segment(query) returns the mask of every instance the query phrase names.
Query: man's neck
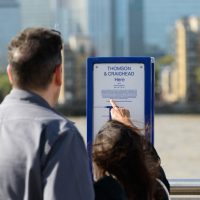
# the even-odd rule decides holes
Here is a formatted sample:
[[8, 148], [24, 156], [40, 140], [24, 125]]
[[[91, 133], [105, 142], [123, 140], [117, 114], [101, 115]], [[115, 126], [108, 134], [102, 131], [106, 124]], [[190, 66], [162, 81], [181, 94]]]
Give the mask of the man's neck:
[[52, 91], [51, 93], [49, 90], [30, 90], [40, 96], [47, 101], [50, 106], [53, 107], [54, 107], [56, 103], [53, 97]]

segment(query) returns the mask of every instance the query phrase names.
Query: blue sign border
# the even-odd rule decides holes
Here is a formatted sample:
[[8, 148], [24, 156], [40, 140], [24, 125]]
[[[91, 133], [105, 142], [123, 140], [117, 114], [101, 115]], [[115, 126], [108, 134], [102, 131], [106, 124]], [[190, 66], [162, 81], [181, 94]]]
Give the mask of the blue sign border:
[[94, 80], [93, 75], [93, 70], [94, 64], [99, 63], [140, 63], [144, 64], [145, 68], [145, 104], [144, 102], [145, 108], [144, 107], [145, 113], [145, 124], [149, 126], [148, 127], [146, 134], [147, 137], [152, 144], [154, 144], [154, 58], [152, 57], [90, 57], [87, 59], [86, 76], [86, 99], [87, 97], [86, 106], [87, 128], [87, 145], [89, 149], [88, 148], [89, 153], [92, 147], [93, 139], [93, 84]]

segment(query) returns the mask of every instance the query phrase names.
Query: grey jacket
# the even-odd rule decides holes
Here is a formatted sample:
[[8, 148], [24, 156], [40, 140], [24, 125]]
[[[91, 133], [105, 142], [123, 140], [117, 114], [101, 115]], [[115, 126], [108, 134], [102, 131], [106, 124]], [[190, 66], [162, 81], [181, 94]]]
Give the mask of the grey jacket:
[[9, 95], [4, 100], [0, 106], [0, 200], [87, 200], [94, 200], [94, 195], [92, 181], [89, 170], [88, 159], [83, 140], [73, 123], [66, 119], [49, 106], [47, 102], [39, 96], [33, 93], [21, 90], [13, 89]]

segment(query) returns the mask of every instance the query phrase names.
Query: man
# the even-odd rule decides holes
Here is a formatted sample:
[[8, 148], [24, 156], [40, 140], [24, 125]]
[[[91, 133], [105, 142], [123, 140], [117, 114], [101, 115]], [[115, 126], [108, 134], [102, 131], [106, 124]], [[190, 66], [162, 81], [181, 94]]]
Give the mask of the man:
[[78, 131], [72, 123], [56, 112], [53, 108], [57, 102], [62, 82], [61, 56], [62, 40], [58, 32], [42, 28], [28, 28], [13, 39], [10, 44], [8, 53], [9, 63], [7, 71], [9, 79], [13, 86], [11, 93], [6, 97], [0, 106], [0, 200], [84, 200], [94, 200], [92, 180], [90, 175], [87, 155], [83, 140]]

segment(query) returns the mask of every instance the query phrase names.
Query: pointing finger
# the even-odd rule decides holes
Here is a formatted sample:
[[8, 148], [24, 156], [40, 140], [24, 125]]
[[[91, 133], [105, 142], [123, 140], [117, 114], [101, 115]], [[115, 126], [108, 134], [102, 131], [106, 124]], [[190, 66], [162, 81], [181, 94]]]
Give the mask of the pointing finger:
[[118, 107], [114, 100], [110, 99], [110, 102], [113, 108], [114, 108]]

